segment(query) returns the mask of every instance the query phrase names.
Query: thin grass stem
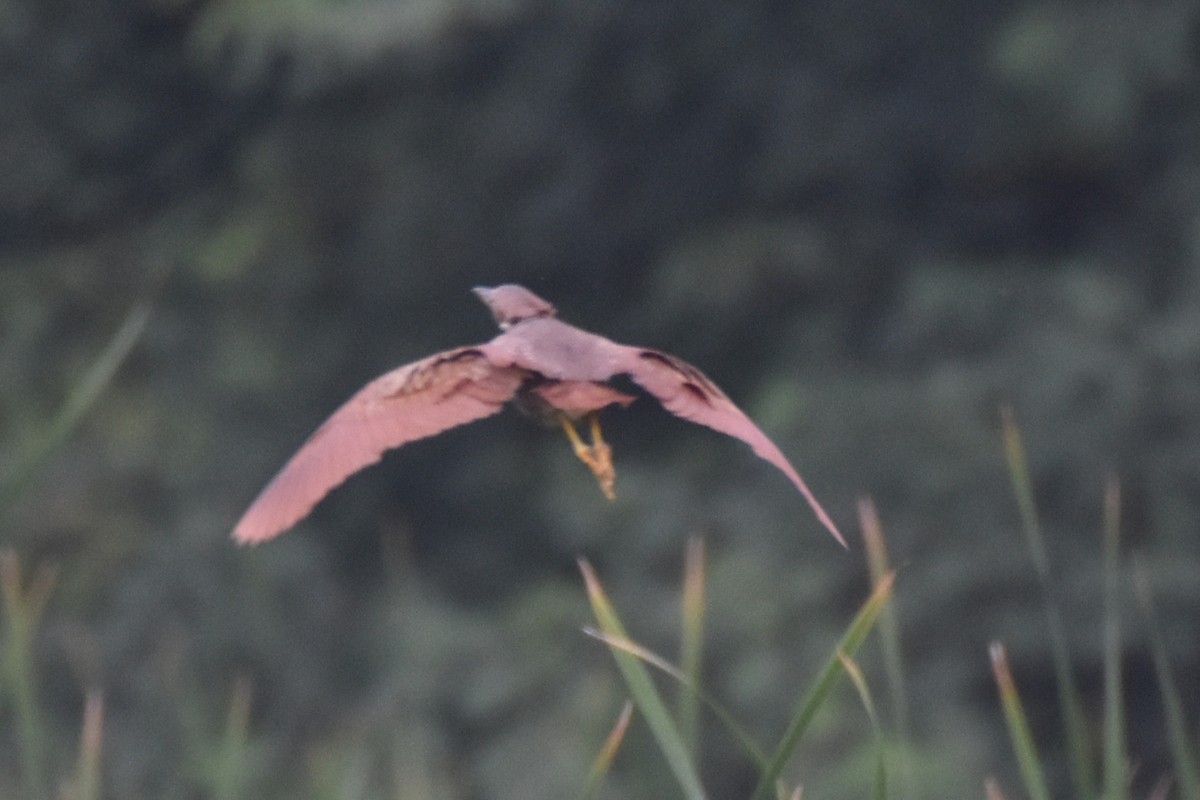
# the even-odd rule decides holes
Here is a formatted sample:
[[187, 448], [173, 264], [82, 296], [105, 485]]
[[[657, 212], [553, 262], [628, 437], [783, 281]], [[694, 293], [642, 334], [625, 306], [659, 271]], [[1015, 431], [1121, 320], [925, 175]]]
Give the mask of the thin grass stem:
[[[881, 612], [878, 624], [882, 657], [896, 745], [903, 750], [911, 740], [908, 701], [898, 614], [895, 605], [890, 603]], [[872, 586], [876, 588], [891, 569], [883, 528], [876, 508], [871, 498], [864, 496], [858, 500], [858, 513]], [[901, 798], [915, 797], [915, 782], [909, 758], [899, 757], [895, 764], [900, 784], [899, 791]]]
[[871, 792], [872, 800], [886, 800], [888, 793], [886, 758], [887, 743], [866, 679], [857, 663], [847, 655], [839, 651], [838, 656], [846, 673], [855, 689], [868, 716], [874, 734], [876, 759]]
[[1197, 768], [1195, 749], [1190, 741], [1183, 712], [1183, 705], [1169, 661], [1164, 638], [1158, 623], [1148, 576], [1142, 563], [1134, 562], [1134, 587], [1148, 634], [1165, 716], [1169, 742], [1175, 767], [1175, 772], [1181, 800], [1200, 800], [1200, 773]]
[[1105, 722], [1104, 745], [1104, 797], [1108, 800], [1122, 800], [1127, 794], [1126, 748], [1124, 724], [1124, 703], [1121, 686], [1122, 678], [1120, 609], [1120, 562], [1119, 545], [1120, 523], [1120, 494], [1118, 480], [1113, 476], [1107, 483], [1104, 496], [1103, 532], [1104, 611], [1104, 702]]
[[250, 680], [244, 676], [237, 676], [233, 685], [224, 733], [217, 750], [218, 763], [214, 771], [213, 797], [217, 800], [234, 800], [246, 796], [248, 769], [248, 743], [249, 721], [253, 692]]
[[101, 764], [103, 733], [104, 701], [102, 691], [93, 690], [88, 693], [85, 703], [80, 737], [79, 758], [70, 796], [72, 800], [98, 800], [101, 796]]
[[623, 741], [632, 717], [634, 707], [632, 700], [626, 700], [618, 717], [613, 727], [606, 738], [603, 746], [590, 767], [581, 796], [581, 800], [591, 800], [596, 794], [604, 778], [608, 773]]
[[989, 651], [994, 677], [997, 685], [1008, 730], [1026, 790], [1032, 800], [1050, 800], [1050, 794], [1027, 720], [1007, 660], [1003, 645], [994, 641], [990, 646]]
[[680, 665], [688, 679], [687, 683], [681, 684], [678, 701], [679, 728], [693, 760], [698, 748], [700, 732], [699, 725], [699, 702], [695, 688], [700, 686], [705, 615], [705, 551], [703, 540], [698, 537], [691, 537], [687, 543], [682, 599], [681, 642]]
[[0, 553], [0, 600], [3, 610], [3, 630], [0, 636], [3, 646], [0, 650], [0, 686], [12, 701], [22, 766], [22, 776], [28, 798], [48, 798], [50, 778], [48, 758], [48, 736], [39, 701], [34, 660], [34, 641], [40, 620], [53, 590], [56, 574], [53, 568], [44, 566], [36, 569], [28, 587], [24, 586], [18, 557], [14, 551], [7, 550]]

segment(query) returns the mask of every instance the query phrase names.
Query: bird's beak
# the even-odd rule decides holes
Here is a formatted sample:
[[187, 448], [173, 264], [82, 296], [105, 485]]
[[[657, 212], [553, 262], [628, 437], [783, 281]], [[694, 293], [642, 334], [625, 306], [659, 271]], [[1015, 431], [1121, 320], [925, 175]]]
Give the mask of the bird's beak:
[[478, 286], [472, 289], [472, 292], [486, 302], [488, 296], [492, 293], [493, 289], [492, 287]]

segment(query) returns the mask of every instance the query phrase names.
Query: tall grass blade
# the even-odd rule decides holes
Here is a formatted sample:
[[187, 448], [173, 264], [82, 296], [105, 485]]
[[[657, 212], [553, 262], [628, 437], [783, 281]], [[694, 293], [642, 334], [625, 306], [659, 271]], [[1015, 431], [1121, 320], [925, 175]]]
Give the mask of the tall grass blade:
[[213, 709], [203, 700], [204, 694], [188, 677], [181, 680], [176, 688], [175, 699], [184, 741], [184, 754], [190, 775], [201, 788], [200, 795], [213, 800], [231, 800], [247, 796], [249, 769], [249, 721], [252, 698], [252, 684], [243, 674], [234, 678], [229, 701], [222, 724], [213, 718]]
[[[879, 623], [880, 644], [896, 743], [901, 748], [905, 748], [911, 739], [908, 704], [898, 617], [894, 604], [888, 604], [880, 614]], [[858, 513], [872, 586], [877, 587], [891, 568], [882, 525], [873, 501], [868, 497], [859, 497]], [[910, 760], [901, 756], [897, 761], [900, 783], [900, 796], [908, 798], [916, 795]]]
[[32, 800], [49, 797], [48, 790], [50, 779], [47, 751], [48, 737], [39, 702], [33, 651], [37, 628], [54, 587], [56, 572], [53, 568], [43, 566], [36, 570], [28, 586], [24, 586], [18, 557], [13, 550], [0, 551], [0, 600], [3, 612], [3, 629], [0, 633], [0, 692], [12, 703], [26, 795]]
[[760, 778], [753, 795], [753, 800], [768, 800], [784, 768], [794, 752], [812, 720], [832, 690], [843, 670], [841, 655], [853, 656], [873, 626], [890, 596], [895, 574], [891, 572], [876, 588], [856, 616], [838, 644], [835, 651], [819, 674], [816, 682], [803, 698], [786, 731]]
[[662, 672], [693, 692], [700, 702], [704, 704], [718, 718], [746, 755], [752, 760], [760, 771], [766, 768], [767, 757], [748, 733], [740, 726], [729, 712], [698, 686], [690, 682], [691, 678], [680, 669], [649, 649], [627, 639], [609, 635], [593, 629], [585, 628], [584, 633], [603, 642], [611, 648], [619, 649], [637, 658], [646, 664]]
[[[641, 712], [687, 800], [702, 800], [705, 796], [699, 777], [691, 761], [686, 744], [645, 667], [638, 658], [618, 648], [610, 648], [636, 705]], [[607, 635], [622, 639], [628, 639], [622, 624], [602, 588], [593, 570], [586, 560], [580, 559], [579, 564], [585, 582], [588, 598], [600, 629]]]
[[39, 439], [35, 440], [13, 470], [8, 475], [0, 475], [0, 515], [7, 511], [21, 491], [50, 455], [66, 440], [111, 381], [119, 367], [125, 360], [140, 337], [150, 316], [150, 305], [146, 302], [138, 302], [127, 314], [122, 324], [88, 371], [81, 378]]
[[[898, 618], [894, 604], [888, 604], [880, 614], [879, 623], [880, 641], [894, 724], [897, 732], [902, 740], [908, 739], [909, 719]], [[869, 497], [861, 497], [858, 503], [858, 512], [872, 588], [879, 586], [891, 569], [882, 527], [876, 508]]]
[[1120, 572], [1119, 539], [1120, 517], [1120, 494], [1118, 481], [1113, 477], [1107, 482], [1104, 498], [1103, 530], [1104, 614], [1104, 640], [1103, 644], [1105, 733], [1104, 738], [1104, 799], [1109, 800], [1120, 800], [1126, 796], [1128, 783], [1124, 723], [1124, 705], [1121, 686], [1122, 676], [1120, 626]]
[[1165, 644], [1154, 607], [1150, 583], [1142, 564], [1135, 562], [1134, 575], [1135, 589], [1147, 630], [1167, 725], [1167, 732], [1175, 768], [1180, 800], [1200, 800], [1200, 774], [1197, 769], [1195, 750], [1189, 739], [1183, 712], [1183, 705], [1170, 664]]
[[1004, 648], [999, 642], [993, 642], [989, 649], [991, 663], [1010, 737], [1027, 792], [1032, 800], [1050, 800], [1050, 795], [1023, 708], [1009, 668]]
[[876, 761], [871, 794], [872, 800], [887, 800], [886, 739], [874, 705], [868, 685], [861, 670], [853, 659], [839, 651], [838, 655], [844, 669], [855, 688], [871, 723], [875, 739]]
[[1003, 440], [1010, 478], [1016, 499], [1026, 541], [1038, 576], [1046, 589], [1050, 582], [1050, 572], [1049, 561], [1040, 525], [1040, 520], [1036, 505], [1035, 494], [1021, 435], [1011, 406], [1003, 406], [1001, 410]]
[[249, 721], [252, 697], [252, 684], [246, 676], [238, 676], [235, 680], [226, 721], [225, 730], [216, 753], [216, 763], [212, 773], [213, 779], [212, 797], [216, 800], [237, 800], [247, 795], [248, 761], [248, 743]]
[[1059, 703], [1064, 722], [1064, 731], [1074, 792], [1078, 800], [1090, 800], [1097, 796], [1094, 759], [1088, 745], [1088, 726], [1083, 710], [1083, 704], [1071, 665], [1064, 627], [1050, 570], [1045, 542], [1041, 530], [1032, 481], [1020, 432], [1011, 406], [1001, 408], [1002, 432], [1008, 468], [1022, 523], [1022, 528], [1043, 596], [1043, 607], [1049, 634]]
[[100, 770], [103, 732], [103, 694], [98, 690], [93, 690], [88, 693], [85, 703], [80, 739], [79, 759], [74, 778], [66, 795], [69, 800], [98, 800], [101, 796], [101, 774]]
[[633, 704], [631, 700], [626, 700], [616, 722], [607, 737], [603, 746], [590, 767], [583, 791], [581, 793], [581, 800], [591, 800], [595, 795], [604, 778], [608, 773], [624, 738], [631, 720], [633, 711]]
[[990, 777], [985, 780], [985, 800], [1005, 800], [1005, 796], [1000, 788], [999, 784], [994, 777]]
[[699, 739], [699, 702], [695, 689], [700, 685], [705, 607], [705, 551], [703, 540], [693, 536], [687, 543], [682, 597], [681, 652], [680, 662], [683, 673], [688, 677], [687, 683], [681, 684], [678, 702], [678, 717], [681, 734], [694, 761]]

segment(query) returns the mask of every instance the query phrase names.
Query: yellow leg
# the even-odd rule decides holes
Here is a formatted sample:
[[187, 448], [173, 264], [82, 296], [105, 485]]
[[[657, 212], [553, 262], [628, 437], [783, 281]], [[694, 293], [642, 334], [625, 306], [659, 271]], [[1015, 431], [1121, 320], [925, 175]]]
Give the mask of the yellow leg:
[[559, 413], [559, 420], [577, 456], [594, 474], [602, 491], [609, 500], [615, 500], [615, 469], [612, 464], [611, 449], [603, 440], [600, 430], [598, 416], [594, 413], [588, 414], [590, 421], [591, 445], [585, 445], [567, 414]]

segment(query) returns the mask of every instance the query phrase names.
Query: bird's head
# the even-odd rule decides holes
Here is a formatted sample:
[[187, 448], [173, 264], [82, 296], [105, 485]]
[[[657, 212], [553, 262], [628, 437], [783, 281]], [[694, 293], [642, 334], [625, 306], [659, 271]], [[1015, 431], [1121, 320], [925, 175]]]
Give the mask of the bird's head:
[[496, 287], [476, 287], [472, 290], [488, 307], [500, 328], [506, 330], [516, 323], [533, 318], [552, 317], [557, 314], [554, 306], [523, 287], [515, 284], [504, 284]]

